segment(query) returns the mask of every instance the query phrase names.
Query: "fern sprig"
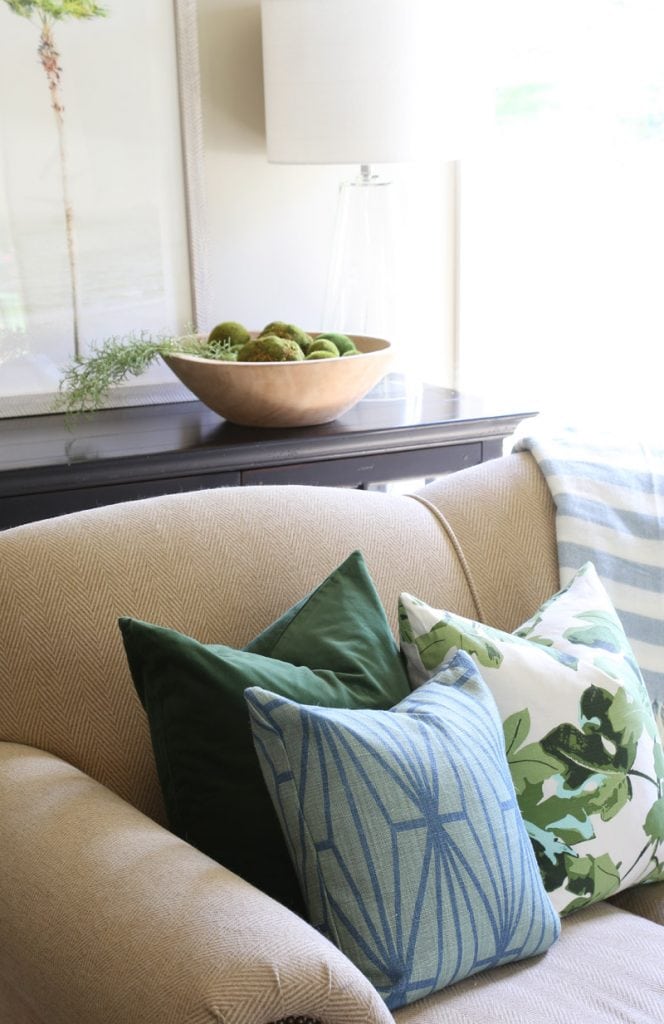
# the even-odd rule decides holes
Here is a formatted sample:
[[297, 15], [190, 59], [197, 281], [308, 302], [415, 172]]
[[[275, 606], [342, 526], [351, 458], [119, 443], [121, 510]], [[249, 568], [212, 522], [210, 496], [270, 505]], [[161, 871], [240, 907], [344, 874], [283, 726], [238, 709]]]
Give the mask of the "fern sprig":
[[131, 376], [140, 377], [160, 356], [172, 353], [193, 354], [207, 358], [228, 360], [234, 358], [229, 341], [210, 342], [192, 333], [176, 337], [153, 335], [145, 331], [121, 336], [113, 336], [91, 346], [89, 356], [75, 358], [65, 370], [59, 384], [59, 390], [55, 402], [55, 409], [69, 415], [93, 411], [101, 406], [112, 388], [123, 383]]

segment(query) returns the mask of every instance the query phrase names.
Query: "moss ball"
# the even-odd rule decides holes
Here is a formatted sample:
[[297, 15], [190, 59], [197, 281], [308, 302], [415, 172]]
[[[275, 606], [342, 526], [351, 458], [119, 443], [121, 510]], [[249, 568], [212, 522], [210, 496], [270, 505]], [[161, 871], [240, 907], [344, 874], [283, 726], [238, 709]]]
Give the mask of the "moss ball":
[[266, 325], [259, 334], [259, 337], [269, 336], [284, 337], [289, 337], [288, 331], [289, 327], [287, 323], [280, 321], [273, 321]]
[[248, 342], [239, 350], [237, 358], [239, 362], [275, 362], [304, 360], [304, 354], [298, 344], [290, 339], [285, 339], [272, 335], [257, 338]]
[[329, 351], [323, 350], [317, 350], [309, 353], [305, 358], [308, 362], [310, 360], [327, 359], [336, 358], [335, 354]]
[[313, 337], [305, 332], [298, 329], [298, 334], [295, 335], [293, 339], [299, 344], [305, 355], [309, 352], [314, 340]]
[[357, 351], [354, 341], [348, 336], [344, 334], [336, 332], [325, 332], [317, 335], [315, 340], [330, 340], [335, 344], [341, 356], [347, 351]]
[[312, 336], [296, 325], [278, 321], [274, 321], [264, 327], [259, 336], [274, 336], [295, 341], [305, 353], [308, 351], [312, 341]]
[[349, 349], [342, 353], [342, 357], [354, 356], [357, 355], [361, 354], [359, 350], [355, 348], [353, 349]]
[[328, 339], [322, 339], [318, 336], [309, 347], [309, 355], [319, 351], [327, 352], [334, 357], [338, 357], [340, 353], [338, 348], [334, 342]]
[[246, 344], [250, 339], [250, 333], [241, 323], [230, 321], [217, 324], [208, 335], [208, 342], [220, 341], [221, 342], [229, 342], [232, 347], [240, 346]]

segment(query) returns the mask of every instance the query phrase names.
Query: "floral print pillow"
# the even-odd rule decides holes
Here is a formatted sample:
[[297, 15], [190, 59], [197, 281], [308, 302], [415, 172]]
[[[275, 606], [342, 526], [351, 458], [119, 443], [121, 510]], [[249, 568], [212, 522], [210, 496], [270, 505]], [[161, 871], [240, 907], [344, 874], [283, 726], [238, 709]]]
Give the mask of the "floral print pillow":
[[531, 618], [512, 634], [433, 608], [409, 594], [401, 594], [399, 605], [400, 637], [412, 686], [418, 686], [434, 676], [451, 650], [465, 650], [475, 659], [498, 705], [503, 723], [507, 756], [522, 816], [534, 847], [544, 883], [556, 909], [564, 915], [637, 884], [664, 880], [664, 752], [645, 685], [620, 621], [592, 563], [585, 564], [566, 587], [547, 601]]

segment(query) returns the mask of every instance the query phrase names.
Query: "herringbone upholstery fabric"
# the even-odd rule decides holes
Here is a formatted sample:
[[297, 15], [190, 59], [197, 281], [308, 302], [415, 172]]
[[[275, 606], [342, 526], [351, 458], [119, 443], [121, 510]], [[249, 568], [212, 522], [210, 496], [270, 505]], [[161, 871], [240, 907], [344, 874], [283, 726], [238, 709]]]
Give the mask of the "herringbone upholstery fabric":
[[644, 885], [625, 890], [610, 901], [622, 909], [646, 918], [664, 927], [664, 882], [654, 884]]
[[0, 971], [0, 1019], [9, 1024], [42, 1024], [45, 1019], [39, 1012], [32, 1001], [29, 994], [18, 991], [15, 986], [14, 979], [5, 979]]
[[442, 601], [468, 615], [474, 609], [465, 580], [443, 530], [427, 510], [412, 499], [378, 493], [321, 488], [269, 487], [210, 490], [113, 506], [20, 527], [0, 534], [0, 605], [4, 614], [0, 635], [0, 740], [24, 743], [53, 752], [99, 780], [159, 822], [165, 821], [146, 719], [132, 685], [116, 620], [120, 614], [168, 626], [201, 640], [241, 646], [312, 589], [357, 547], [362, 549], [396, 635], [397, 598], [402, 585], [432, 601]]
[[664, 928], [603, 902], [564, 920], [560, 940], [542, 957], [498, 968], [471, 978], [395, 1013], [396, 1024], [589, 1024], [662, 1024], [664, 1020]]
[[[50, 755], [17, 745], [0, 744], [0, 848], [3, 852], [3, 882], [0, 909], [0, 1007], [8, 1024], [141, 1024], [258, 1024], [294, 1015], [316, 1016], [326, 1024], [390, 1024], [393, 1018], [360, 973], [324, 938], [281, 906], [198, 853], [72, 767]], [[664, 928], [604, 903], [565, 920], [561, 939], [543, 957], [483, 973], [395, 1013], [397, 1024], [525, 1024], [660, 1024], [664, 1019], [664, 985], [656, 968], [664, 959]]]
[[[3, 878], [0, 893], [0, 1000], [4, 989], [19, 994], [34, 1011], [27, 1024], [258, 1024], [294, 1015], [318, 1016], [328, 1024], [390, 1024], [392, 1018], [372, 986], [335, 947], [301, 919], [224, 868], [211, 861], [73, 767], [50, 755], [19, 745], [0, 743], [0, 844]], [[7, 1016], [6, 1003], [0, 1003], [2, 1024], [25, 1024]]]
[[559, 589], [559, 583], [555, 536], [555, 508], [547, 485], [535, 462], [526, 452], [491, 461], [439, 480], [417, 493], [441, 511], [459, 542], [480, 600], [480, 609], [474, 614], [482, 621], [509, 632], [531, 616], [543, 601]]
[[[339, 951], [301, 920], [160, 827], [164, 815], [145, 716], [131, 683], [115, 618], [126, 615], [171, 626], [202, 641], [242, 645], [313, 588], [355, 548], [362, 549], [395, 632], [398, 593], [405, 589], [429, 603], [512, 630], [557, 588], [552, 499], [527, 453], [442, 479], [422, 492], [448, 516], [442, 522], [418, 499], [344, 490], [290, 487], [231, 489], [177, 495], [85, 512], [0, 533], [0, 903], [0, 1019], [11, 1024], [259, 1024], [295, 1016], [318, 1018], [325, 1024], [389, 1024], [393, 1019], [372, 988]], [[560, 943], [541, 959], [481, 975], [399, 1012], [399, 1024], [566, 1024], [662, 1024], [661, 994], [662, 928], [604, 904], [567, 921]], [[461, 567], [465, 561], [481, 606], [480, 615]]]

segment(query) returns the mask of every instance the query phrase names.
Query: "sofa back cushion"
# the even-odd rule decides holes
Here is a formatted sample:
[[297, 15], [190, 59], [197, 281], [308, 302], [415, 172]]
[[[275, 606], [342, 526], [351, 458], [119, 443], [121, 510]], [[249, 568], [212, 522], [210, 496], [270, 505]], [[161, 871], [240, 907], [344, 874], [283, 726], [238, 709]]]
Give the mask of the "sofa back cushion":
[[157, 820], [166, 822], [146, 717], [132, 683], [116, 621], [123, 616], [166, 625], [201, 642], [241, 647], [319, 584], [354, 548], [362, 551], [395, 635], [399, 590], [417, 593], [438, 606], [444, 604], [470, 616], [475, 607], [458, 560], [442, 527], [426, 507], [408, 497], [332, 488], [265, 487], [216, 489], [99, 508], [0, 532], [0, 605], [4, 611], [0, 635], [0, 740], [29, 744], [50, 751], [84, 771]]
[[555, 533], [555, 506], [548, 487], [533, 458], [511, 455], [438, 479], [416, 494], [435, 511], [440, 511], [461, 552], [477, 604], [475, 618], [510, 632], [531, 615], [547, 597], [559, 588], [559, 580]]

